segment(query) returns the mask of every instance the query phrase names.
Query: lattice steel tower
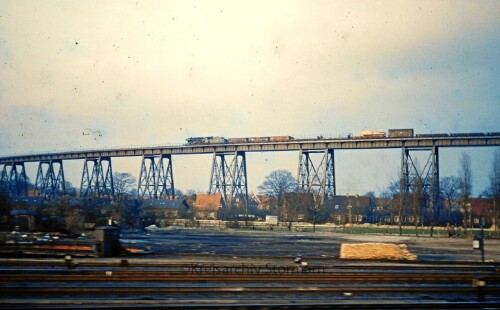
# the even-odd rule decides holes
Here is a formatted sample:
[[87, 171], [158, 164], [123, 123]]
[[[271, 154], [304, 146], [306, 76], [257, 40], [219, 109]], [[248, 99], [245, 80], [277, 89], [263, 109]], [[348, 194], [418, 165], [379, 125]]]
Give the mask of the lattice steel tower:
[[11, 197], [26, 196], [27, 194], [28, 181], [25, 170], [24, 162], [12, 162], [8, 163], [5, 163], [1, 172], [0, 179], [0, 190], [6, 193]]
[[158, 156], [148, 155], [144, 155], [142, 159], [141, 168], [139, 178], [137, 194], [137, 199], [142, 198], [157, 199], [162, 198], [171, 199], [175, 199], [175, 193], [171, 155], [167, 154], [163, 154]]
[[50, 198], [58, 197], [64, 195], [66, 191], [65, 186], [65, 182], [63, 166], [62, 160], [49, 160], [45, 161], [40, 161], [38, 167], [37, 171], [37, 175], [35, 185], [35, 195], [38, 196]]
[[[402, 210], [407, 210], [409, 202], [409, 195], [410, 193], [414, 195], [419, 194], [428, 196], [429, 205], [428, 206], [432, 219], [438, 207], [439, 201], [439, 156], [438, 147], [434, 146], [431, 148], [413, 148], [402, 147], [402, 153], [401, 170], [400, 189]], [[423, 168], [419, 169], [411, 156], [410, 151], [428, 151], [430, 153]], [[419, 210], [420, 214], [422, 210]]]
[[[308, 151], [300, 149], [299, 151], [298, 184], [299, 191], [310, 193], [312, 193], [316, 196], [319, 196], [319, 205], [323, 205], [325, 201], [336, 195], [335, 167], [334, 162], [334, 149], [326, 149], [323, 151]], [[316, 168], [310, 154], [322, 154], [321, 160]]]
[[80, 189], [80, 197], [89, 198], [114, 198], [114, 190], [111, 157], [99, 157], [97, 158], [86, 158], [84, 164]]
[[[236, 152], [232, 153], [214, 153], [209, 190], [208, 194], [221, 194], [224, 200], [227, 209], [226, 212], [228, 211], [232, 212], [235, 207], [244, 207], [247, 215], [248, 210], [248, 195], [247, 178], [246, 159], [245, 152]], [[232, 156], [230, 164], [228, 164], [227, 157]]]

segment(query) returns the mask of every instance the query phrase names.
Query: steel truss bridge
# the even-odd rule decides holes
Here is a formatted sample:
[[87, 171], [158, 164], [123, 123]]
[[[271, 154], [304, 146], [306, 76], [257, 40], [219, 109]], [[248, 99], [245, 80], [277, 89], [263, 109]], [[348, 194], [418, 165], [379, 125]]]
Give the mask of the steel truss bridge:
[[[314, 139], [292, 140], [284, 142], [262, 142], [142, 147], [116, 148], [21, 155], [0, 157], [0, 189], [8, 193], [12, 197], [28, 196], [28, 181], [25, 169], [25, 163], [32, 162], [38, 163], [38, 167], [34, 191], [35, 196], [53, 198], [62, 196], [66, 194], [63, 162], [67, 160], [84, 160], [81, 178], [80, 191], [80, 198], [111, 198], [115, 196], [112, 168], [112, 158], [141, 156], [142, 158], [137, 188], [137, 199], [175, 198], [175, 193], [172, 157], [177, 155], [196, 154], [213, 154], [209, 190], [210, 194], [221, 193], [228, 207], [238, 204], [248, 206], [248, 197], [246, 152], [298, 151], [297, 183], [299, 191], [315, 193], [319, 205], [329, 198], [336, 195], [335, 163], [335, 150], [372, 149], [401, 149], [401, 175], [400, 188], [402, 194], [409, 193], [413, 185], [411, 181], [415, 177], [419, 177], [423, 185], [429, 189], [431, 206], [437, 203], [439, 188], [439, 147], [485, 147], [500, 146], [500, 133], [486, 134], [456, 134], [440, 137], [379, 138], [360, 138]], [[428, 160], [423, 169], [417, 169], [411, 155], [415, 151], [427, 151], [429, 155]]]

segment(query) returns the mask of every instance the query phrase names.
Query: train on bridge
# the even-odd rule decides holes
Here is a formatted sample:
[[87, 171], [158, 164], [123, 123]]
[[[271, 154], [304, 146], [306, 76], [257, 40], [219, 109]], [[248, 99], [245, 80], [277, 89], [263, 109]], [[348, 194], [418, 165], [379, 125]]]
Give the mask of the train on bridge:
[[[390, 129], [386, 132], [383, 130], [377, 130], [373, 131], [364, 129], [357, 135], [349, 135], [343, 139], [365, 139], [388, 138], [428, 138], [451, 137], [468, 137], [491, 136], [499, 136], [500, 132], [472, 133], [438, 133], [414, 134], [414, 129]], [[219, 136], [207, 136], [205, 137], [191, 137], [186, 139], [188, 145], [226, 144], [247, 143], [279, 142], [300, 141], [304, 139], [296, 139], [291, 136], [272, 136], [250, 137], [227, 138]], [[317, 140], [329, 139], [322, 136], [317, 136]]]
[[186, 140], [189, 145], [207, 144], [216, 144], [239, 143], [252, 143], [273, 142], [286, 142], [294, 140], [296, 138], [289, 136], [276, 136], [254, 137], [228, 138], [217, 136], [209, 136], [207, 137], [191, 137]]

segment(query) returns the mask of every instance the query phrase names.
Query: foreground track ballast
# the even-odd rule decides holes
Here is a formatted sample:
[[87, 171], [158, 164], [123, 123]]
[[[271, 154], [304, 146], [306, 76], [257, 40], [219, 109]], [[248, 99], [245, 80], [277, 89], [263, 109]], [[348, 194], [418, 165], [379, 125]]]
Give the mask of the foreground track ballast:
[[500, 272], [497, 264], [389, 264], [385, 263], [329, 265], [320, 263], [304, 266], [280, 262], [272, 263], [205, 262], [201, 263], [167, 262], [142, 263], [138, 261], [109, 260], [103, 261], [97, 259], [83, 263], [40, 260], [0, 260], [0, 308], [81, 308], [116, 309], [124, 308], [187, 307], [196, 308], [217, 307], [246, 309], [299, 307], [305, 309], [312, 309], [331, 306], [347, 308], [486, 308], [500, 304]]

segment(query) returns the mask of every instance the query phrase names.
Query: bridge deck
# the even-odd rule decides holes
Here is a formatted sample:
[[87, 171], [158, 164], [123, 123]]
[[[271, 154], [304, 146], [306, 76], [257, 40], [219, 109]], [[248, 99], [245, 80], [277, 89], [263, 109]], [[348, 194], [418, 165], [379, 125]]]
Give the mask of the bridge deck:
[[311, 151], [329, 149], [381, 149], [406, 147], [411, 148], [449, 147], [471, 147], [500, 146], [500, 135], [486, 135], [484, 136], [439, 137], [413, 138], [368, 138], [318, 139], [296, 140], [284, 142], [239, 143], [194, 145], [161, 146], [94, 149], [73, 151], [51, 152], [32, 154], [5, 156], [0, 157], [0, 164], [16, 162], [33, 162], [47, 160], [66, 160], [99, 157], [125, 157], [167, 154], [177, 155], [194, 154], [208, 154], [216, 152], [265, 152], [306, 150]]

